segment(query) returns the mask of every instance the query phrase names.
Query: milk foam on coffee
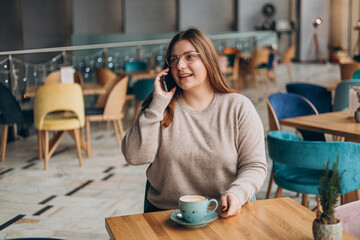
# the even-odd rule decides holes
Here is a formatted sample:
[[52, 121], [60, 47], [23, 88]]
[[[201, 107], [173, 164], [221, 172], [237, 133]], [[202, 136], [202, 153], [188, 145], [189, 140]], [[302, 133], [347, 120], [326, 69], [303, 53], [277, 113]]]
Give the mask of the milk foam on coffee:
[[185, 195], [187, 196], [182, 196], [180, 199], [180, 201], [187, 202], [198, 202], [205, 201], [206, 199], [206, 197], [198, 195]]

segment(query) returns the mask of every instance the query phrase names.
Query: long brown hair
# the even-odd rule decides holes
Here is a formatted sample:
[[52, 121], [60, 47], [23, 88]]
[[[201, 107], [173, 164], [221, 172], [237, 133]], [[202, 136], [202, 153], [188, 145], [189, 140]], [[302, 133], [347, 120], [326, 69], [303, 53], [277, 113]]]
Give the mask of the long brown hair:
[[[200, 53], [200, 57], [202, 61], [206, 68], [209, 79], [210, 84], [215, 92], [226, 93], [233, 93], [237, 92], [229, 86], [224, 77], [222, 73], [220, 68], [218, 55], [212, 42], [203, 32], [195, 28], [191, 28], [184, 31], [180, 32], [174, 36], [169, 45], [165, 57], [166, 60], [164, 65], [164, 69], [169, 67], [166, 62], [170, 62], [170, 56], [173, 48], [176, 43], [182, 40], [188, 40], [196, 49]], [[175, 104], [175, 100], [181, 95], [182, 91], [181, 87], [177, 87], [176, 91], [173, 97], [165, 110], [163, 119], [162, 124], [165, 127], [169, 126], [173, 120], [174, 116]], [[148, 107], [153, 97], [149, 97], [148, 99], [144, 101], [143, 107]], [[169, 72], [169, 78], [173, 78], [171, 74]]]

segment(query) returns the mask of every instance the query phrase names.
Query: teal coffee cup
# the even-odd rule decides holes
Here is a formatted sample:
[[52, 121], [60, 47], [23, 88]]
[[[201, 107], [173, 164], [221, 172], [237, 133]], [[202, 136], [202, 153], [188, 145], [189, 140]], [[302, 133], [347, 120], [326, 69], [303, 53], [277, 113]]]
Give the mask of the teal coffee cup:
[[[217, 206], [218, 208], [218, 203], [216, 199], [211, 199], [209, 201], [206, 197], [198, 195], [186, 195], [179, 198], [179, 205], [183, 218], [186, 222], [193, 223], [198, 223], [202, 222], [205, 217], [210, 214], [217, 210]], [[215, 205], [215, 206], [212, 210], [208, 209], [208, 207], [212, 201]]]

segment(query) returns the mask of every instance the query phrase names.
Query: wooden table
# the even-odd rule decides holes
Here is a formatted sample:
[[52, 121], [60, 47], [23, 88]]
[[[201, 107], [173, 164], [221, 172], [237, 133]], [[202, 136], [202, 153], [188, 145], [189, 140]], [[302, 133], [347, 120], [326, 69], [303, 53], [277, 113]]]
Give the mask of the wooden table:
[[347, 112], [331, 112], [317, 115], [310, 115], [292, 118], [282, 119], [280, 122], [281, 125], [293, 127], [300, 129], [306, 130], [323, 133], [326, 133], [345, 137], [349, 141], [360, 142], [360, 124], [355, 121], [353, 117], [349, 117]]
[[[103, 85], [102, 85], [98, 83], [84, 83], [82, 88], [84, 96], [85, 95], [98, 95], [105, 94], [106, 92], [106, 90]], [[35, 97], [35, 95], [37, 88], [41, 87], [39, 86], [27, 86], [26, 89], [24, 96], [24, 98], [31, 98]]]
[[[169, 215], [173, 210], [168, 211], [133, 215], [114, 217], [105, 218], [105, 226], [111, 239], [150, 239], [154, 240], [159, 239], [185, 239], [189, 240], [208, 239], [224, 239], [228, 240], [235, 239], [294, 239], [313, 239], [312, 232], [312, 223], [315, 218], [315, 213], [304, 207], [290, 198], [276, 198], [278, 199], [259, 200], [250, 202], [243, 206], [241, 213], [237, 216], [226, 219], [219, 218], [202, 228], [186, 228], [177, 224], [169, 219]], [[343, 240], [356, 238], [343, 231]]]

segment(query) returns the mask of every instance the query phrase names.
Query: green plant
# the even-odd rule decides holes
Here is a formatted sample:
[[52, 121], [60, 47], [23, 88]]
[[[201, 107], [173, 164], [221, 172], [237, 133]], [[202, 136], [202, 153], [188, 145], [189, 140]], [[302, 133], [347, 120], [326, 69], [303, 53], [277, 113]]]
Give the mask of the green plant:
[[337, 201], [337, 197], [340, 192], [340, 185], [341, 179], [345, 171], [341, 175], [338, 171], [339, 159], [339, 153], [338, 153], [336, 162], [333, 165], [332, 171], [330, 168], [330, 158], [328, 161], [324, 171], [324, 175], [320, 179], [320, 186], [318, 189], [320, 197], [320, 201], [322, 208], [317, 210], [317, 220], [322, 223], [327, 224], [334, 224], [338, 222], [334, 214], [335, 210], [335, 205]]

